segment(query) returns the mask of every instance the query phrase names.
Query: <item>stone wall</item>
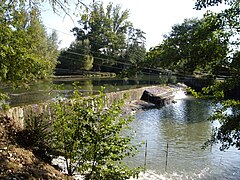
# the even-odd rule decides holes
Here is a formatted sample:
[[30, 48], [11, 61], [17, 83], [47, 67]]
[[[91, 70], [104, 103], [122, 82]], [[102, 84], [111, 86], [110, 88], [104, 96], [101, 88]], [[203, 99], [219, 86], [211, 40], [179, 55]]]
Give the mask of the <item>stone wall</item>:
[[[125, 103], [132, 102], [130, 101], [140, 100], [145, 90], [156, 89], [160, 90], [161, 91], [168, 96], [169, 93], [173, 93], [183, 89], [187, 87], [186, 86], [179, 84], [180, 85], [172, 86], [151, 86], [133, 89], [125, 90], [117, 92], [113, 92], [109, 93], [106, 94], [106, 106], [108, 106], [113, 103], [114, 99], [115, 100], [123, 99]], [[23, 129], [24, 127], [25, 122], [27, 118], [32, 112], [37, 113], [50, 113], [49, 103], [42, 103], [38, 104], [27, 105], [23, 106], [13, 107], [7, 112], [7, 116], [13, 119], [19, 127]], [[163, 101], [168, 101], [170, 100], [163, 96], [161, 97]], [[163, 102], [164, 105], [168, 102]]]
[[14, 120], [16, 124], [19, 128], [24, 129], [25, 121], [30, 114], [34, 112], [39, 113], [47, 112], [48, 111], [49, 103], [40, 103], [38, 104], [27, 105], [23, 106], [13, 107], [8, 110], [7, 115], [9, 117], [13, 120]]
[[[49, 103], [42, 103], [38, 104], [35, 104], [22, 106], [14, 107], [10, 108], [8, 112], [7, 111], [7, 116], [13, 119], [20, 128], [24, 128], [25, 121], [29, 114], [33, 112], [41, 113], [50, 111], [49, 110]], [[158, 87], [158, 88], [161, 86], [149, 86], [151, 87], [146, 87], [134, 89], [127, 90], [116, 92], [107, 93], [106, 96], [106, 100], [107, 98], [106, 104], [107, 106], [111, 104], [114, 100], [119, 99], [124, 99], [124, 101], [125, 103], [130, 102], [136, 100], [140, 100], [141, 97], [143, 93], [143, 91], [149, 88]]]

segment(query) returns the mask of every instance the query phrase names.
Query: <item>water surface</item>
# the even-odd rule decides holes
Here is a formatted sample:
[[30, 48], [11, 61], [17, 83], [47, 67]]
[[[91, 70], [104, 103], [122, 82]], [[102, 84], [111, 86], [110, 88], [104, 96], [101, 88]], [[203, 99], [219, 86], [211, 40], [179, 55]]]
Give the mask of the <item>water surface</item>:
[[[147, 144], [147, 172], [142, 179], [205, 179], [209, 180], [214, 179], [240, 179], [240, 151], [233, 148], [231, 148], [225, 152], [221, 152], [218, 145], [214, 145], [204, 150], [201, 148], [203, 143], [211, 136], [213, 124], [206, 120], [208, 116], [212, 111], [212, 107], [210, 102], [192, 98], [179, 99], [176, 104], [169, 105], [160, 109], [152, 109], [138, 112], [136, 115], [136, 119], [131, 125], [136, 131], [136, 136], [133, 143], [137, 144], [144, 140]], [[131, 166], [144, 165], [144, 155], [145, 149], [143, 146], [135, 159], [128, 162]], [[166, 158], [167, 144], [168, 144], [168, 159]], [[167, 159], [167, 167], [166, 164], [166, 160]]]
[[[176, 82], [176, 76], [168, 76], [164, 75], [160, 76], [158, 75], [152, 76], [144, 75], [146, 76], [141, 76], [137, 78], [122, 79], [118, 78], [86, 78], [78, 76], [60, 77], [56, 77], [50, 80], [40, 81], [30, 86], [29, 89], [19, 88], [14, 90], [10, 88], [0, 88], [0, 91], [7, 92], [11, 96], [10, 103], [11, 106], [17, 106], [45, 102], [54, 98], [59, 94], [61, 94], [67, 98], [72, 92], [73, 88], [72, 84], [77, 81], [82, 90], [84, 96], [98, 93], [102, 86], [106, 87], [105, 88], [105, 93], [118, 91], [136, 88], [153, 85], [157, 85]], [[55, 90], [55, 85], [62, 85], [61, 89]]]

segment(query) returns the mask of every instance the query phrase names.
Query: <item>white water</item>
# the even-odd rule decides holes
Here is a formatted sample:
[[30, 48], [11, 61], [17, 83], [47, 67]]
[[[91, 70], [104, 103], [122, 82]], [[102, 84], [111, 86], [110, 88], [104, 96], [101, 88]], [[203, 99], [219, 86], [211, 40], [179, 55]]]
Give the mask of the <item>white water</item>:
[[188, 97], [186, 95], [186, 91], [185, 91], [181, 89], [177, 90], [179, 91], [174, 92], [174, 100], [177, 100], [182, 99]]

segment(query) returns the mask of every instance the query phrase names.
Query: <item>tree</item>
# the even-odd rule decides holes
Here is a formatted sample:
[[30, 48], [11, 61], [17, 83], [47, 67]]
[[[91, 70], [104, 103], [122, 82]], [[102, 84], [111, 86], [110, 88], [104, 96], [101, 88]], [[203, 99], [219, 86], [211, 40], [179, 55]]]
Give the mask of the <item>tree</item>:
[[46, 31], [40, 20], [40, 13], [37, 9], [33, 9], [30, 15], [31, 17], [31, 21], [30, 21], [26, 31], [27, 35], [28, 33], [27, 44], [30, 46], [28, 51], [38, 57], [38, 63], [37, 61], [38, 67], [40, 69], [36, 69], [36, 73], [37, 73], [41, 72], [42, 76], [42, 77], [39, 78], [45, 78], [53, 74], [53, 72], [57, 63], [57, 58], [59, 54], [58, 49], [58, 40], [56, 32], [54, 31], [48, 36]]
[[[225, 10], [217, 14], [217, 18], [221, 23], [221, 28], [225, 30], [231, 38], [230, 39], [229, 46], [231, 49], [231, 53], [226, 56], [226, 59], [228, 59], [228, 64], [230, 75], [226, 77], [224, 81], [216, 83], [204, 89], [206, 93], [213, 92], [217, 99], [218, 105], [214, 113], [210, 118], [212, 120], [219, 120], [221, 124], [220, 128], [216, 128], [215, 132], [212, 137], [207, 143], [208, 144], [217, 142], [221, 143], [221, 150], [225, 150], [232, 146], [238, 148], [240, 151], [240, 103], [238, 100], [240, 99], [239, 92], [239, 77], [240, 73], [239, 64], [239, 52], [240, 14], [239, 15], [240, 8], [240, 4], [238, 0], [227, 0], [223, 1], [219, 0], [211, 0], [207, 1], [203, 0], [197, 0], [195, 6], [197, 10], [211, 6], [215, 6], [224, 3], [228, 5]], [[231, 110], [231, 113], [226, 113], [226, 109]], [[225, 66], [225, 63], [220, 62], [221, 66]]]
[[53, 104], [54, 116], [53, 127], [55, 146], [57, 149], [61, 151], [66, 161], [67, 169], [69, 175], [73, 175], [75, 170], [85, 176], [85, 179], [127, 179], [139, 173], [136, 169], [130, 169], [123, 164], [122, 160], [126, 157], [133, 156], [136, 149], [136, 147], [129, 144], [131, 139], [131, 135], [127, 136], [122, 136], [122, 130], [128, 127], [128, 123], [132, 121], [132, 118], [122, 116], [121, 109], [122, 102], [118, 101], [115, 102], [107, 108], [105, 106], [105, 96], [101, 90], [98, 96], [83, 98], [76, 87], [74, 92], [68, 103], [61, 101], [56, 102]]
[[[33, 47], [35, 48], [37, 44], [32, 45], [28, 42], [34, 38], [39, 37], [43, 32], [42, 40], [38, 39], [40, 43], [46, 40], [46, 35], [47, 34], [43, 33], [44, 29], [41, 30], [39, 29], [35, 32], [40, 32], [39, 36], [33, 36], [27, 29], [33, 24], [32, 19], [36, 23], [40, 23], [41, 25], [36, 25], [37, 28], [43, 28], [39, 19], [40, 18], [40, 14], [39, 10], [41, 5], [44, 1], [34, 0], [14, 1], [2, 0], [0, 3], [0, 25], [1, 23], [0, 32], [0, 50], [1, 48], [0, 57], [0, 79], [1, 83], [8, 83], [12, 84], [16, 86], [29, 83], [38, 79], [44, 78], [52, 74], [56, 61], [56, 57], [58, 53], [57, 50], [56, 34], [48, 38], [48, 56], [47, 53], [43, 56], [36, 57], [34, 53], [40, 51], [42, 54], [43, 52], [39, 46], [33, 53], [28, 50], [33, 51]], [[63, 11], [65, 15], [72, 16], [69, 11], [70, 3], [68, 0], [48, 0], [49, 3], [53, 9], [54, 12], [59, 14]], [[77, 0], [74, 2], [77, 7], [87, 6], [81, 0]], [[48, 59], [52, 62], [47, 62]], [[53, 41], [55, 41], [53, 46]], [[46, 45], [46, 42], [43, 43]], [[46, 49], [45, 47], [42, 49]], [[36, 43], [37, 41], [33, 42]], [[48, 58], [45, 60], [43, 59]]]
[[91, 70], [93, 66], [94, 59], [90, 51], [90, 45], [88, 40], [84, 40], [82, 41], [76, 41], [72, 43], [71, 43], [70, 47], [65, 50], [62, 50], [58, 60], [60, 62], [57, 67], [60, 68], [68, 69], [73, 70]]
[[[37, 8], [32, 8], [28, 9], [25, 5], [25, 1], [7, 1], [5, 0], [0, 2], [0, 85], [10, 85], [14, 87], [22, 86], [26, 86], [30, 83], [34, 82], [40, 79], [48, 78], [49, 76], [53, 74], [53, 71], [57, 62], [58, 50], [57, 51], [58, 45], [56, 33], [49, 37], [48, 36], [43, 25], [40, 20], [40, 13]], [[5, 102], [7, 95], [0, 92], [0, 105], [2, 110], [6, 110], [8, 106]]]
[[128, 29], [133, 25], [128, 21], [129, 15], [129, 10], [122, 11], [120, 6], [118, 5], [114, 7], [112, 3], [108, 4], [106, 8], [104, 8], [103, 3], [94, 2], [91, 6], [90, 10], [87, 8], [87, 13], [83, 14], [78, 22], [81, 27], [76, 27], [72, 30], [75, 36], [77, 41], [89, 40], [91, 49], [91, 53], [95, 59], [94, 64], [95, 65], [94, 70], [100, 70], [101, 65], [113, 66], [115, 63], [123, 53], [126, 48], [126, 36]]
[[224, 10], [221, 12], [217, 14], [217, 18], [221, 25], [221, 28], [228, 32], [228, 36], [231, 36], [230, 42], [230, 46], [232, 51], [238, 51], [239, 44], [239, 40], [240, 26], [239, 28], [240, 16], [239, 12], [240, 10], [240, 5], [238, 0], [227, 0], [223, 1], [219, 0], [211, 0], [207, 1], [203, 0], [196, 0], [195, 7], [195, 9], [200, 10], [203, 8], [205, 8], [211, 6], [216, 6], [220, 4], [224, 4], [226, 5]]
[[[196, 70], [207, 71], [212, 74], [214, 74], [214, 70], [219, 68], [219, 63], [227, 62], [225, 58], [228, 52], [228, 38], [221, 27], [216, 15], [212, 13], [207, 13], [203, 19], [185, 19], [183, 23], [174, 25], [171, 32], [165, 36], [163, 43], [156, 48], [151, 50], [155, 55], [151, 58], [155, 58], [154, 62], [159, 61], [160, 66], [168, 69], [177, 70], [183, 73], [192, 74]], [[150, 52], [148, 53], [148, 58], [150, 58]], [[211, 66], [211, 68], [208, 67]]]
[[57, 60], [59, 55], [59, 49], [58, 51], [59, 45], [58, 47], [59, 43], [58, 36], [55, 30], [49, 35], [48, 34], [47, 40], [48, 48], [47, 52], [48, 54], [47, 56], [52, 59], [52, 61], [56, 64], [54, 65], [58, 64]]
[[161, 58], [162, 53], [163, 55], [163, 51], [162, 44], [159, 45], [151, 48], [150, 48], [149, 52], [146, 53], [146, 63], [145, 61], [146, 66], [144, 67], [154, 68], [163, 66], [161, 64], [162, 59]]
[[54, 68], [55, 68], [57, 52], [57, 44], [55, 47], [51, 46], [52, 49], [51, 54], [48, 51], [52, 42], [48, 38], [44, 28], [39, 19], [40, 14], [37, 9], [31, 9], [31, 11], [26, 11], [23, 3], [5, 1], [1, 1], [0, 4], [1, 9], [0, 10], [0, 42], [0, 79], [1, 83], [9, 83], [17, 86], [31, 82], [40, 79], [45, 78], [52, 74]]
[[144, 35], [145, 33], [139, 29], [130, 28], [128, 32], [127, 48], [124, 54], [124, 59], [123, 57], [124, 62], [121, 65], [123, 64], [122, 69], [123, 67], [123, 71], [121, 73], [122, 76], [126, 77], [137, 76], [138, 73], [142, 73], [141, 72], [144, 66], [143, 65], [145, 61], [146, 48], [145, 47], [145, 41], [146, 39]]

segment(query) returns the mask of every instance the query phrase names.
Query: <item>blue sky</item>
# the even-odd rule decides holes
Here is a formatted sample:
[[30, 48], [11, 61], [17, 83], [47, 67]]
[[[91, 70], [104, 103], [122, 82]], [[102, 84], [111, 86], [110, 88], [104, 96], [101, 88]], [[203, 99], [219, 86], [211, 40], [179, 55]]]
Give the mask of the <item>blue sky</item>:
[[[194, 9], [194, 0], [132, 0], [103, 0], [104, 4], [108, 4], [110, 2], [121, 5], [123, 10], [128, 9], [130, 10], [130, 16], [129, 20], [133, 23], [134, 27], [140, 29], [146, 33], [146, 41], [147, 49], [154, 46], [158, 45], [163, 39], [163, 35], [170, 32], [172, 26], [178, 23], [182, 23], [185, 18], [192, 18], [196, 17], [201, 18], [206, 10], [198, 11]], [[65, 17], [54, 14], [49, 6], [50, 5], [44, 5], [42, 14], [43, 22], [49, 32], [53, 29], [57, 29], [59, 40], [61, 40], [61, 48], [70, 46], [68, 45], [75, 39], [70, 31], [73, 27], [77, 25], [76, 22], [79, 18], [72, 15], [73, 20], [67, 16]], [[211, 8], [211, 10], [218, 11], [221, 7]]]

